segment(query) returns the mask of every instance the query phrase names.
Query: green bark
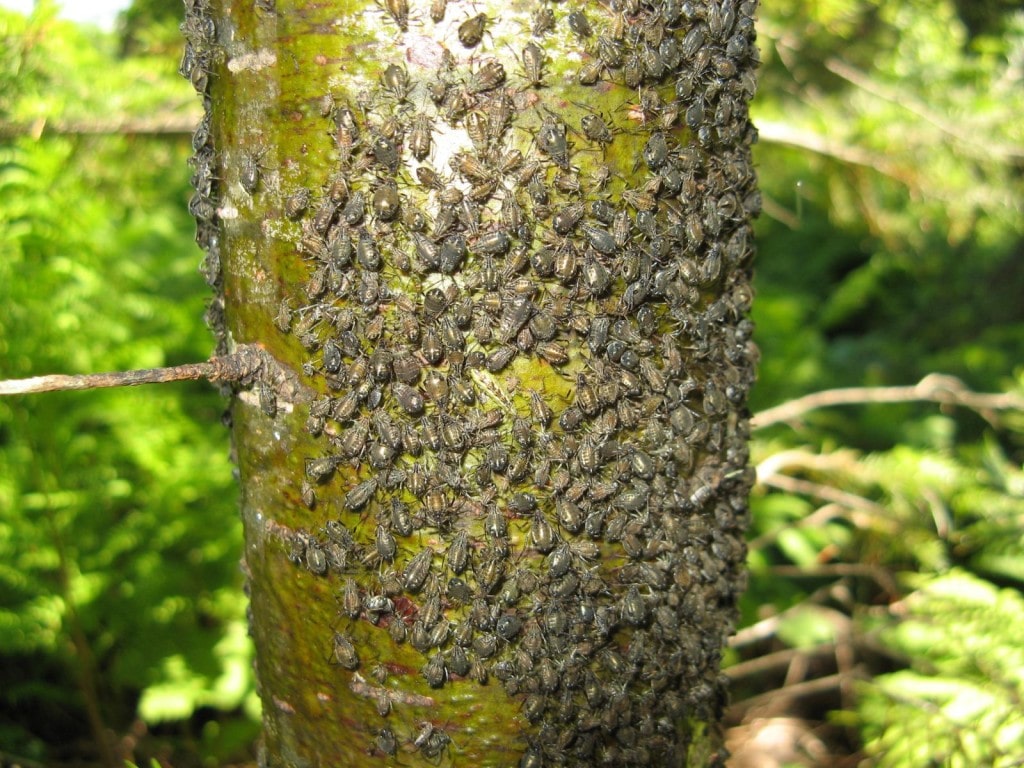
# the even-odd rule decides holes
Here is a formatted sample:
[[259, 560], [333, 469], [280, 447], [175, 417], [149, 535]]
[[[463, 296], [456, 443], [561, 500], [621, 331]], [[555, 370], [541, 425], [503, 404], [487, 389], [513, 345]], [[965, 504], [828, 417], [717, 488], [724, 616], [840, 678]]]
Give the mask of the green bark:
[[197, 133], [197, 213], [208, 278], [217, 291], [209, 316], [223, 346], [258, 343], [294, 377], [287, 387], [268, 375], [234, 398], [231, 414], [243, 495], [247, 571], [264, 717], [264, 762], [269, 765], [705, 765], [722, 759], [717, 722], [725, 694], [718, 664], [741, 587], [749, 471], [745, 401], [755, 357], [749, 339], [751, 217], [757, 210], [747, 113], [756, 61], [750, 3], [492, 3], [242, 2], [190, 0], [184, 70], [207, 100], [208, 128]]

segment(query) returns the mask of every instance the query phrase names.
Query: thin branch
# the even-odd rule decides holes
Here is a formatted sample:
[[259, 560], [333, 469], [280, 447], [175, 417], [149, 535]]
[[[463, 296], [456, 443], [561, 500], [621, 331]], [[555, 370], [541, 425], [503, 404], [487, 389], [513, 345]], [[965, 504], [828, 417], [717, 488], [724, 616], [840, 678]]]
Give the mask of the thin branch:
[[807, 648], [787, 648], [755, 657], [749, 660], [739, 662], [723, 670], [724, 674], [733, 682], [741, 680], [779, 672], [783, 668], [788, 668], [796, 657], [803, 656], [816, 660], [825, 660], [835, 655], [835, 645], [831, 643], [823, 643]]
[[961, 129], [958, 125], [963, 124], [963, 120], [941, 115], [908, 91], [884, 85], [863, 72], [837, 58], [831, 58], [825, 61], [825, 68], [866, 92], [872, 95], [899, 106], [930, 124], [942, 133], [976, 151], [976, 157], [990, 158], [995, 155], [1008, 159], [1017, 159], [1024, 158], [1024, 147], [981, 140], [977, 132], [972, 134]]
[[769, 572], [774, 575], [785, 576], [791, 578], [814, 578], [838, 576], [863, 576], [871, 579], [894, 600], [900, 593], [898, 585], [892, 574], [885, 568], [864, 563], [831, 563], [808, 567], [802, 566], [780, 565], [770, 567]]
[[78, 390], [205, 379], [211, 382], [232, 382], [249, 383], [257, 379], [271, 386], [276, 396], [289, 403], [305, 402], [311, 398], [311, 393], [304, 388], [296, 377], [260, 346], [252, 344], [241, 344], [231, 354], [212, 358], [206, 362], [167, 367], [95, 374], [71, 375], [55, 375], [0, 381], [0, 396], [70, 390]]
[[95, 374], [71, 375], [47, 375], [23, 379], [0, 381], [0, 395], [7, 395], [117, 387], [186, 380], [213, 379], [214, 366], [212, 362], [187, 364], [177, 366]]
[[991, 424], [997, 426], [994, 412], [1001, 410], [1024, 410], [1024, 398], [1012, 393], [977, 393], [970, 390], [956, 377], [940, 374], [929, 374], [916, 385], [888, 387], [856, 387], [827, 390], [810, 394], [768, 409], [757, 414], [751, 420], [752, 429], [758, 430], [779, 423], [793, 423], [807, 413], [825, 407], [882, 403], [896, 403], [924, 401], [968, 408], [977, 412]]
[[895, 164], [883, 154], [872, 152], [864, 148], [835, 141], [813, 131], [801, 129], [785, 123], [763, 120], [759, 120], [757, 124], [759, 142], [784, 145], [807, 151], [851, 165], [864, 167], [891, 178], [909, 187], [917, 187], [916, 174], [911, 168]]
[[[741, 720], [754, 710], [758, 710], [759, 716], [764, 717], [769, 712], [784, 712], [793, 708], [795, 700], [813, 698], [839, 690], [848, 674], [837, 673], [827, 676], [789, 685], [730, 704], [730, 717], [736, 720]], [[857, 670], [853, 670], [853, 677], [859, 677]]]
[[187, 135], [193, 132], [201, 117], [201, 113], [194, 108], [187, 111], [165, 112], [147, 116], [118, 115], [88, 119], [68, 119], [40, 117], [28, 123], [0, 121], [0, 138], [8, 139], [20, 136], [30, 136], [36, 139], [45, 134], [72, 135], [134, 135], [139, 134], [162, 135]]
[[854, 511], [859, 510], [871, 515], [871, 520], [879, 519], [886, 520], [888, 515], [886, 508], [870, 500], [852, 493], [844, 491], [829, 485], [792, 477], [781, 474], [777, 474], [767, 477], [758, 477], [758, 482], [763, 485], [792, 493], [814, 497], [829, 502], [833, 502]]

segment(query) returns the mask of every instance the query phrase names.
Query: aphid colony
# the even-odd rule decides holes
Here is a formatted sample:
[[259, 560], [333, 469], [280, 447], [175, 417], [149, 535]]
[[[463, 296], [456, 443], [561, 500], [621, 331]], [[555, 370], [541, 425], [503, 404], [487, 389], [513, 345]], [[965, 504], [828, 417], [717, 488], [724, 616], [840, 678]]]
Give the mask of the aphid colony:
[[222, 287], [221, 262], [217, 223], [215, 183], [216, 179], [216, 158], [212, 139], [209, 89], [212, 64], [215, 57], [215, 30], [212, 20], [204, 13], [203, 0], [186, 0], [186, 18], [180, 27], [186, 39], [184, 52], [178, 72], [189, 81], [203, 100], [204, 115], [192, 138], [193, 155], [190, 160], [195, 170], [191, 180], [195, 191], [189, 203], [189, 210], [197, 221], [196, 241], [205, 253], [201, 271], [208, 285], [214, 289], [215, 296], [207, 308], [206, 321], [215, 335], [217, 344], [215, 355], [227, 354]]
[[[290, 541], [294, 563], [337, 582], [342, 622], [370, 621], [423, 654], [422, 677], [433, 688], [500, 681], [519, 702], [531, 744], [520, 765], [657, 765], [681, 749], [678, 721], [717, 712], [725, 695], [717, 667], [742, 580], [748, 491], [746, 395], [754, 375], [750, 312], [751, 218], [760, 208], [748, 150], [754, 138], [745, 107], [754, 90], [753, 2], [613, 0], [610, 4], [539, 3], [519, 52], [490, 49], [489, 16], [443, 0], [417, 12], [401, 0], [385, 0], [386, 21], [401, 31], [461, 10], [457, 44], [474, 53], [460, 64], [453, 56], [428, 77], [412, 77], [402, 61], [382, 62], [374, 91], [346, 101], [331, 93], [319, 114], [335, 145], [336, 165], [317, 187], [265, 189], [255, 156], [228, 171], [248, 196], [278, 194], [279, 218], [295, 231], [296, 252], [308, 268], [300, 299], [284, 297], [275, 324], [309, 351], [303, 372], [321, 394], [309, 407], [307, 430], [323, 440], [323, 453], [308, 457], [299, 498], [323, 520]], [[576, 83], [628, 91], [629, 107], [610, 114], [542, 105], [554, 77], [544, 42], [563, 23], [580, 51]], [[195, 203], [211, 284], [217, 287], [215, 209], [210, 200], [208, 141], [198, 141]], [[332, 637], [333, 660], [349, 674], [368, 665], [342, 627]], [[626, 181], [601, 160], [625, 145], [637, 147], [636, 166]], [[450, 746], [444, 731], [430, 728], [409, 741], [432, 758]], [[182, 72], [195, 73], [211, 31], [186, 28], [191, 43]], [[466, 135], [466, 144], [434, 167], [441, 131]], [[382, 722], [374, 750], [393, 756], [402, 741]], [[341, 508], [319, 502], [336, 493]]]

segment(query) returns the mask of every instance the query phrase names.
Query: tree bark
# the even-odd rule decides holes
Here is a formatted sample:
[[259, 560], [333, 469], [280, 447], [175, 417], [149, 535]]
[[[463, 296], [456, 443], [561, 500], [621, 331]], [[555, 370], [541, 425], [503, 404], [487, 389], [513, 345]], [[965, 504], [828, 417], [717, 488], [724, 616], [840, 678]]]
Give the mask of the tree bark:
[[252, 392], [239, 392], [230, 410], [243, 498], [245, 553], [264, 725], [262, 764], [271, 765], [706, 765], [723, 760], [718, 721], [726, 692], [718, 664], [742, 585], [749, 487], [747, 391], [755, 374], [750, 320], [751, 217], [758, 212], [747, 105], [754, 89], [753, 2], [480, 2], [187, 0], [183, 70], [203, 96], [207, 115], [195, 136], [197, 238], [208, 251], [203, 270], [216, 293], [209, 315], [222, 354], [237, 344], [260, 344], [291, 376], [256, 376]]

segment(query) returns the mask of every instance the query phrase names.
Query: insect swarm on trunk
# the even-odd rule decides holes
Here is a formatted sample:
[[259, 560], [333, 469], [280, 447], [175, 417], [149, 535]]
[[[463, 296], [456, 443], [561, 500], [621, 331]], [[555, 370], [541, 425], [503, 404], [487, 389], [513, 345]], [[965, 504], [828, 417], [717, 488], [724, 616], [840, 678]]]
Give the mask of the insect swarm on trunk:
[[[233, 408], [245, 500], [248, 567], [270, 764], [294, 759], [360, 764], [388, 759], [534, 765], [658, 765], [708, 740], [724, 693], [716, 663], [742, 580], [747, 454], [734, 448], [747, 435], [745, 396], [753, 377], [753, 351], [735, 332], [749, 310], [750, 212], [756, 208], [746, 104], [754, 57], [751, 2], [629, 2], [616, 6], [410, 6], [403, 0], [385, 0], [339, 23], [329, 3], [267, 13], [196, 4], [190, 30], [191, 62], [210, 62], [202, 90], [211, 111], [200, 146], [214, 157], [252, 157], [257, 133], [286, 181], [275, 191], [249, 167], [227, 173], [213, 164], [194, 205], [205, 246], [218, 248], [210, 273], [222, 289], [229, 337], [268, 345], [316, 394], [293, 433], [284, 413]], [[226, 62], [256, 45], [281, 45], [276, 67], [232, 73]], [[307, 651], [316, 623], [336, 628], [329, 665]], [[244, 195], [246, 221], [218, 219], [231, 195]], [[296, 569], [280, 531], [305, 531]], [[671, 651], [684, 635], [702, 637], [693, 659]], [[297, 694], [306, 677], [326, 681], [322, 697]], [[684, 520], [704, 521], [717, 534], [694, 538]], [[388, 671], [384, 682], [356, 677], [364, 667]], [[496, 754], [489, 717], [505, 723]], [[232, 126], [235, 119], [258, 122], [260, 131]], [[240, 179], [220, 189], [215, 178]], [[292, 463], [303, 477], [286, 479]]]

